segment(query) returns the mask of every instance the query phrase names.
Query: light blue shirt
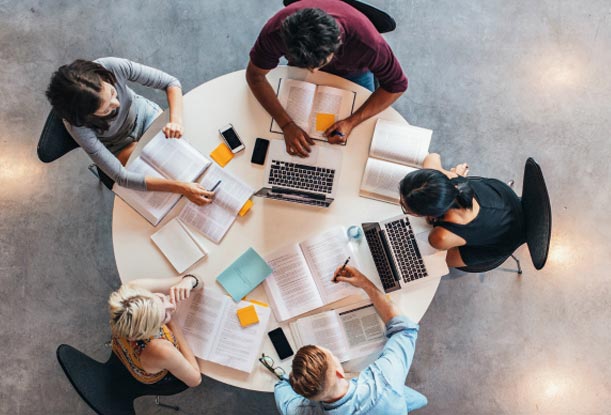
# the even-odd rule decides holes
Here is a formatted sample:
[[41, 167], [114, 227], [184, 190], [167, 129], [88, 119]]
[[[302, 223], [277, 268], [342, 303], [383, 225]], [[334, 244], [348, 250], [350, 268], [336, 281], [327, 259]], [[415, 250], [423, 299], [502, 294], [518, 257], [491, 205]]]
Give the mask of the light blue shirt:
[[275, 386], [275, 398], [278, 409], [282, 415], [319, 415], [326, 414], [341, 415], [348, 414], [355, 415], [362, 414], [377, 415], [406, 414], [410, 411], [426, 405], [428, 400], [422, 395], [404, 385], [413, 358], [419, 326], [404, 316], [397, 316], [388, 322], [386, 328], [386, 335], [389, 339], [386, 343], [378, 359], [361, 372], [358, 377], [350, 380], [348, 392], [338, 401], [330, 403], [311, 401], [294, 392], [286, 378], [278, 382]]

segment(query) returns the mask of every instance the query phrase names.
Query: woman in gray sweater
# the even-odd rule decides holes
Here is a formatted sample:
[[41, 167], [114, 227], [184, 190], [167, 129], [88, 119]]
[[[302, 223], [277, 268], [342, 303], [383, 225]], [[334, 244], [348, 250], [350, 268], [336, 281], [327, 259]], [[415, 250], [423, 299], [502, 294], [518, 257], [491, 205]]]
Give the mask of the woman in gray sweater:
[[127, 85], [127, 81], [135, 82], [145, 86], [166, 91], [169, 108], [169, 121], [162, 130], [168, 139], [178, 139], [182, 137], [182, 92], [180, 82], [174, 77], [159, 70], [124, 59], [109, 57], [93, 61], [77, 60], [68, 65], [61, 66], [52, 76], [46, 95], [54, 109], [63, 120], [68, 131], [74, 139], [87, 153], [98, 167], [120, 186], [143, 191], [163, 191], [183, 194], [191, 201], [200, 205], [211, 202], [213, 194], [197, 183], [189, 183], [148, 176], [129, 171], [124, 167], [138, 141], [149, 126], [161, 112], [160, 106], [133, 92]]

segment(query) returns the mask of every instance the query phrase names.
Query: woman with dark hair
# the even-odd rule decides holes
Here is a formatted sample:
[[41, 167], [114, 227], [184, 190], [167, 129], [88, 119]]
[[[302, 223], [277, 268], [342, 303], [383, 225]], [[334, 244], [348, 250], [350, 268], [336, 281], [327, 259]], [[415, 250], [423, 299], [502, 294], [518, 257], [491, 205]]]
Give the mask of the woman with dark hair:
[[432, 246], [441, 250], [447, 250], [446, 263], [451, 267], [460, 267], [486, 264], [510, 255], [519, 246], [525, 241], [524, 221], [520, 199], [510, 187], [497, 179], [477, 177], [466, 177], [469, 167], [464, 163], [449, 171], [443, 169], [439, 155], [432, 153], [425, 158], [423, 169], [407, 174], [400, 184], [400, 203], [404, 212], [416, 216], [425, 216], [434, 227], [429, 236], [429, 241]]
[[129, 171], [124, 167], [141, 136], [162, 111], [156, 104], [133, 92], [127, 85], [127, 81], [135, 82], [145, 86], [166, 91], [169, 107], [169, 121], [162, 130], [167, 138], [178, 139], [182, 137], [182, 92], [180, 82], [174, 77], [159, 70], [124, 59], [109, 57], [93, 61], [77, 60], [70, 64], [61, 66], [52, 76], [46, 95], [56, 113], [62, 118], [69, 133], [74, 139], [87, 153], [98, 167], [120, 186], [140, 190], [163, 191], [183, 194], [191, 201], [200, 205], [211, 202], [213, 194], [197, 183], [189, 183], [149, 176]]

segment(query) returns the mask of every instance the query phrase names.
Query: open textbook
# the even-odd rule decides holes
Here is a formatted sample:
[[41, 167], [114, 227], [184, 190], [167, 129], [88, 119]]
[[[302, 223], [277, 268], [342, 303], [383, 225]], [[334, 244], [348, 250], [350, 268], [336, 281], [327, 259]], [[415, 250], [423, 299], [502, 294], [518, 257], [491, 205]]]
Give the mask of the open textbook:
[[289, 326], [294, 339], [298, 348], [311, 344], [322, 346], [330, 350], [343, 362], [365, 356], [381, 350], [386, 341], [385, 334], [385, 326], [371, 303], [360, 303], [298, 319]]
[[[132, 172], [138, 173], [148, 176], [188, 182], [193, 181], [212, 163], [184, 139], [166, 139], [163, 132], [159, 132], [144, 147], [140, 155], [128, 164], [127, 169]], [[125, 188], [116, 184], [112, 187], [114, 192], [152, 224], [156, 226], [180, 199], [181, 195], [176, 193], [149, 191], [142, 191]]]
[[198, 230], [209, 239], [218, 244], [222, 239], [235, 220], [240, 210], [246, 202], [254, 193], [254, 189], [230, 173], [214, 165], [213, 165], [205, 175], [201, 181], [201, 183], [205, 188], [210, 189], [221, 179], [221, 183], [216, 190], [213, 202], [207, 205], [199, 206], [189, 201], [183, 208], [178, 216], [180, 220]]
[[[279, 82], [278, 93], [278, 100], [294, 122], [313, 138], [321, 140], [328, 141], [323, 134], [325, 130], [335, 122], [346, 118], [352, 114], [354, 108], [356, 92], [328, 86], [318, 85], [304, 81], [282, 78]], [[272, 118], [271, 132], [282, 133], [280, 126]]]
[[177, 322], [182, 328], [186, 339], [196, 356], [203, 359], [244, 372], [250, 373], [258, 357], [271, 313], [269, 308], [258, 304], [254, 304], [260, 323], [245, 327], [241, 326], [237, 316], [237, 310], [253, 304], [247, 301], [242, 301], [237, 304], [229, 297], [212, 288], [206, 288], [198, 291], [194, 291], [188, 303], [180, 307], [177, 317]]
[[374, 131], [369, 153], [360, 188], [360, 195], [366, 197], [393, 203], [399, 204], [399, 183], [407, 174], [421, 167], [424, 160], [428, 153], [432, 134], [431, 130], [395, 122], [378, 119]]
[[336, 227], [321, 234], [297, 244], [284, 247], [264, 257], [274, 272], [264, 281], [264, 286], [267, 296], [273, 307], [273, 311], [278, 321], [284, 321], [304, 313], [351, 295], [357, 295], [362, 296], [362, 291], [347, 283], [340, 282], [336, 284], [332, 281], [336, 268], [344, 263], [347, 257], [351, 257], [350, 264], [354, 266], [358, 265], [344, 228]]

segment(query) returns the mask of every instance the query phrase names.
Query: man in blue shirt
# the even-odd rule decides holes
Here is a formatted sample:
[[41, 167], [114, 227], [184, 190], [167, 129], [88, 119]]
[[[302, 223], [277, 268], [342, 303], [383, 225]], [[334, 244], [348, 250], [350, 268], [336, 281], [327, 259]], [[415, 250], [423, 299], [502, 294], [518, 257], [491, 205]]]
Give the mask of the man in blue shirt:
[[302, 347], [294, 356], [290, 378], [285, 377], [275, 385], [275, 400], [280, 413], [284, 415], [353, 414], [385, 415], [406, 414], [427, 404], [427, 397], [404, 385], [414, 355], [418, 326], [400, 313], [396, 306], [366, 277], [353, 267], [347, 266], [336, 271], [336, 281], [347, 282], [364, 290], [368, 295], [386, 326], [386, 335], [388, 339], [378, 359], [361, 372], [358, 378], [347, 380], [343, 369], [338, 359], [326, 348], [311, 345]]

